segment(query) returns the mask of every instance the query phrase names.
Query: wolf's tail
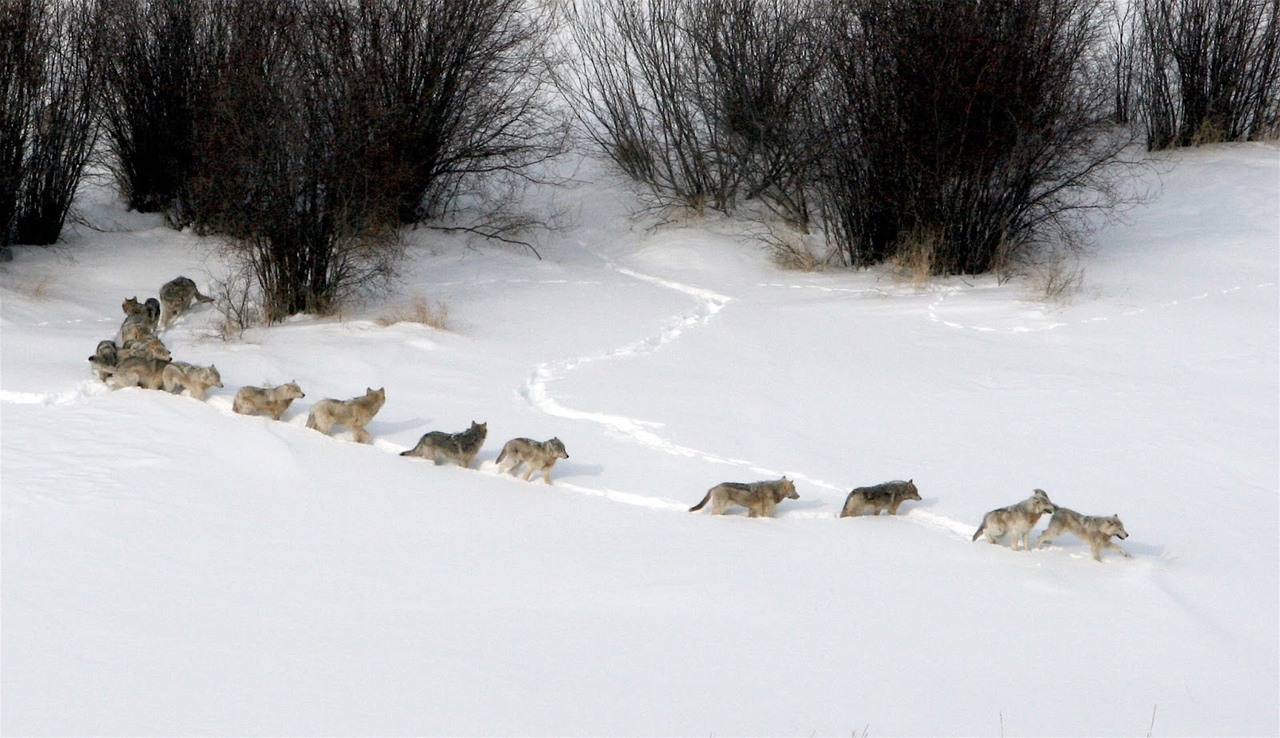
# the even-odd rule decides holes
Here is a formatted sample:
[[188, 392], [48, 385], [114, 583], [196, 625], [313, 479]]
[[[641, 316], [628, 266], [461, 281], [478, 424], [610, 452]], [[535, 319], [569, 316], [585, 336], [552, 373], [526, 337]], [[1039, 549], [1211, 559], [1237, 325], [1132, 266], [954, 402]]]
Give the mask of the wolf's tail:
[[985, 529], [985, 520], [984, 520], [972, 537], [971, 541], [977, 541], [978, 539], [983, 533]]
[[495, 460], [495, 463], [501, 463], [507, 455], [508, 448], [505, 445]]
[[709, 490], [701, 501], [694, 506], [689, 509], [690, 513], [701, 509], [706, 505], [709, 500], [711, 495], [711, 491]]

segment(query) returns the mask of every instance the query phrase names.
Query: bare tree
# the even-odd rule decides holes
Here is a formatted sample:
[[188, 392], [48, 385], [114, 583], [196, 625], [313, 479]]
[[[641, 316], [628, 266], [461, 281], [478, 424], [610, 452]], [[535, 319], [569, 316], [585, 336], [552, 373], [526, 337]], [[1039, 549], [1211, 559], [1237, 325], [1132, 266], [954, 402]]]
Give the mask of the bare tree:
[[646, 186], [657, 205], [681, 205], [700, 213], [706, 208], [732, 214], [743, 200], [758, 199], [800, 228], [806, 227], [810, 216], [806, 190], [809, 169], [817, 155], [809, 115], [813, 87], [824, 59], [811, 4], [803, 0], [606, 0], [573, 6], [570, 21], [572, 43], [570, 73], [563, 86], [589, 138], [623, 171]]
[[111, 157], [108, 164], [130, 208], [143, 212], [169, 211], [176, 221], [184, 220], [181, 210], [183, 189], [194, 164], [194, 124], [226, 39], [214, 25], [210, 0], [100, 0], [97, 25], [101, 36], [99, 64], [106, 78], [102, 111], [106, 135]]
[[[462, 195], [484, 190], [495, 178], [536, 178], [535, 167], [564, 150], [564, 124], [550, 119], [547, 70], [541, 57], [550, 23], [524, 0], [236, 0], [219, 6], [214, 24], [230, 43], [207, 95], [209, 113], [195, 122], [196, 161], [190, 189], [191, 210], [198, 226], [228, 235], [238, 258], [248, 261], [257, 278], [266, 319], [273, 322], [296, 312], [327, 312], [391, 277], [403, 248], [396, 227], [451, 213]], [[470, 229], [501, 238], [504, 226], [492, 219]]]
[[[360, 82], [378, 119], [370, 131], [387, 157], [389, 170], [395, 173], [396, 218], [404, 225], [438, 217], [456, 206], [459, 194], [477, 188], [477, 182], [497, 176], [537, 179], [537, 166], [566, 151], [566, 124], [551, 112], [550, 75], [544, 57], [554, 16], [524, 0], [364, 0], [348, 20], [354, 29], [356, 52], [350, 74]], [[329, 12], [342, 13], [346, 9], [330, 5]]]
[[32, 128], [32, 115], [37, 97], [48, 41], [44, 27], [47, 5], [29, 0], [0, 0], [0, 131], [0, 247], [8, 246], [14, 238], [13, 230], [23, 178], [23, 164]]
[[91, 61], [92, 27], [88, 2], [77, 0], [3, 0], [6, 66], [13, 71], [4, 73], [5, 100], [0, 147], [5, 165], [3, 190], [0, 194], [0, 217], [11, 208], [5, 229], [6, 241], [39, 245], [57, 242], [97, 137], [96, 96], [100, 77]]
[[1130, 138], [1112, 124], [1111, 91], [1098, 49], [1100, 19], [1096, 0], [999, 0], [987, 3], [955, 3], [944, 0], [865, 0], [853, 6], [834, 3], [827, 37], [833, 43], [831, 72], [822, 94], [826, 134], [832, 146], [822, 179], [826, 233], [848, 264], [878, 263], [905, 249], [921, 249], [932, 273], [979, 273], [1003, 266], [1021, 251], [1049, 241], [1073, 242], [1086, 226], [1090, 213], [1113, 209], [1121, 199], [1117, 186], [1126, 164], [1120, 157]]
[[1275, 132], [1280, 123], [1280, 0], [1143, 0], [1140, 5], [1141, 29], [1139, 57], [1143, 63], [1142, 88], [1149, 149], [1158, 149], [1209, 142], [1246, 140]]
[[400, 247], [393, 231], [392, 198], [380, 164], [386, 160], [369, 136], [370, 114], [364, 94], [342, 70], [351, 64], [354, 37], [344, 15], [309, 11], [334, 9], [294, 0], [239, 0], [223, 8], [231, 46], [211, 94], [209, 114], [196, 122], [197, 164], [191, 187], [192, 211], [202, 226], [227, 235], [239, 262], [249, 264], [262, 291], [266, 319], [273, 322], [299, 312], [329, 313], [356, 291], [389, 275]]

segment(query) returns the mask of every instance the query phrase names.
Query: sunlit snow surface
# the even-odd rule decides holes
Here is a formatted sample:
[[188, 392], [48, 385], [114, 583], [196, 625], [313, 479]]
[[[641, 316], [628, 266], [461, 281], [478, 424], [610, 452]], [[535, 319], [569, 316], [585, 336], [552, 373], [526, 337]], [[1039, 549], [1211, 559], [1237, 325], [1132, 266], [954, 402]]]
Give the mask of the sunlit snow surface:
[[[298, 318], [227, 343], [213, 336], [217, 312], [199, 306], [161, 336], [178, 360], [218, 366], [224, 385], [203, 401], [137, 389], [108, 391], [84, 359], [119, 328], [123, 298], [145, 298], [180, 273], [209, 288], [223, 270], [215, 244], [121, 209], [102, 188], [88, 191], [84, 219], [56, 249], [20, 247], [0, 272], [0, 727], [6, 735], [152, 734], [925, 735], [1276, 734], [1280, 620], [1280, 330], [1280, 149], [1226, 145], [1175, 155], [1151, 177], [1152, 199], [1097, 235], [1080, 289], [1068, 304], [1038, 300], [1028, 282], [956, 277], [918, 287], [885, 271], [786, 272], [723, 224], [660, 227], [627, 218], [630, 196], [604, 172], [569, 194], [578, 224], [544, 239], [541, 255], [414, 231], [408, 274], [396, 293], [330, 319]], [[1035, 487], [1084, 515], [1120, 515], [1131, 536], [1095, 563], [1086, 544], [1068, 535], [1028, 553], [969, 540], [985, 512], [1026, 498]], [[792, 477], [801, 499], [783, 501], [774, 520], [686, 512], [713, 484]], [[369, 446], [304, 428], [315, 400], [361, 395], [367, 387], [387, 389]], [[397, 456], [428, 430], [462, 431], [472, 420], [488, 422], [489, 437], [471, 471]], [[552, 469], [553, 486], [498, 475], [494, 461], [504, 441], [517, 436], [563, 439], [570, 456]], [[923, 495], [896, 517], [837, 519], [849, 488], [911, 477]], [[306, 393], [279, 422], [230, 412], [236, 388], [296, 380]], [[448, 305], [450, 330], [378, 322], [416, 295]]]

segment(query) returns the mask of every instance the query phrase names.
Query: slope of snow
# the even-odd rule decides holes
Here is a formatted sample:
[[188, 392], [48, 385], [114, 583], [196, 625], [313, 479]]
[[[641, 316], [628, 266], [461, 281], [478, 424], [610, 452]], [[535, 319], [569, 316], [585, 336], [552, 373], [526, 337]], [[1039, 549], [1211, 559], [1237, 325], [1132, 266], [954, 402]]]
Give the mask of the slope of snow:
[[[91, 223], [56, 249], [19, 248], [0, 272], [0, 730], [9, 735], [98, 734], [1133, 734], [1198, 734], [1277, 734], [1280, 684], [1280, 154], [1274, 147], [1226, 145], [1178, 155], [1153, 200], [1100, 234], [1080, 293], [1066, 306], [1034, 300], [1027, 285], [984, 278], [940, 280], [919, 290], [881, 271], [787, 273], [720, 227], [648, 229], [625, 218], [625, 196], [607, 175], [575, 192], [581, 223], [540, 246], [544, 258], [419, 234], [403, 293], [332, 319], [300, 318], [228, 343], [212, 337], [213, 310], [195, 309], [162, 336], [178, 360], [218, 366], [225, 385], [203, 401], [136, 389], [108, 391], [84, 359], [120, 326], [119, 302], [184, 273], [206, 287], [220, 272], [214, 244], [121, 210], [104, 192], [86, 208]], [[969, 541], [984, 512], [1023, 499], [1039, 486], [1063, 507], [1125, 520], [1129, 560], [1107, 551], [1100, 565], [1072, 535], [1031, 553]], [[793, 477], [801, 499], [783, 503], [771, 521], [686, 512], [716, 482]], [[305, 429], [307, 409], [320, 397], [352, 398], [371, 386], [388, 392], [368, 447]], [[493, 462], [505, 439], [561, 437], [571, 456], [553, 468], [554, 486], [497, 475]], [[428, 430], [457, 431], [486, 420], [490, 435], [472, 471], [397, 457]], [[895, 518], [836, 519], [850, 487], [912, 477], [924, 497]], [[295, 380], [307, 391], [280, 422], [230, 412], [236, 388]], [[448, 305], [451, 330], [377, 322], [413, 293]]]

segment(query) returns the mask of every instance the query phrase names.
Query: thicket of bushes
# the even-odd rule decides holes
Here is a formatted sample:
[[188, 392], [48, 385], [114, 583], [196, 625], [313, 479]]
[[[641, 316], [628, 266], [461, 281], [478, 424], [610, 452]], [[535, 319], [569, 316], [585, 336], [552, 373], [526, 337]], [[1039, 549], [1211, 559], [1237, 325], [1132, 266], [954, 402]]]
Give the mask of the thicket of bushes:
[[852, 265], [906, 260], [934, 274], [996, 271], [1047, 244], [1072, 244], [1091, 213], [1116, 207], [1127, 170], [1123, 152], [1135, 137], [1152, 149], [1275, 136], [1280, 127], [1280, 0], [967, 0], [575, 0], [548, 5], [531, 0], [0, 0], [0, 245], [55, 241], [90, 156], [98, 151], [129, 206], [226, 238], [241, 267], [241, 288], [257, 290], [263, 318], [273, 321], [299, 311], [325, 312], [395, 271], [402, 225], [435, 221], [469, 202], [497, 201], [495, 179], [535, 179], [540, 164], [566, 150], [566, 107], [591, 145], [644, 187], [653, 204], [776, 219], [827, 244], [820, 260]]

